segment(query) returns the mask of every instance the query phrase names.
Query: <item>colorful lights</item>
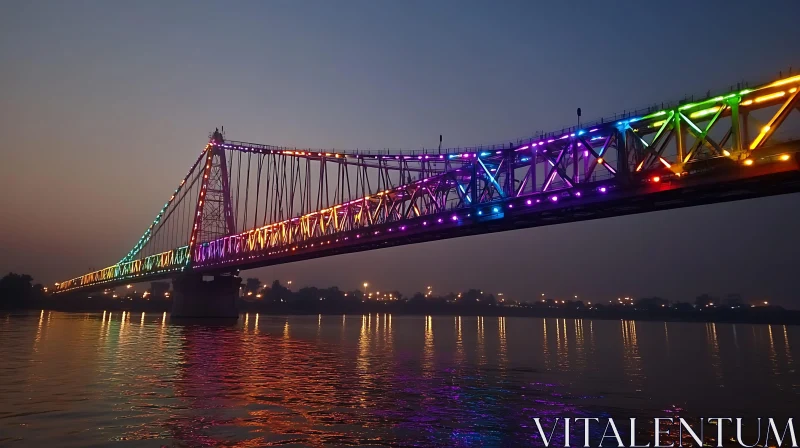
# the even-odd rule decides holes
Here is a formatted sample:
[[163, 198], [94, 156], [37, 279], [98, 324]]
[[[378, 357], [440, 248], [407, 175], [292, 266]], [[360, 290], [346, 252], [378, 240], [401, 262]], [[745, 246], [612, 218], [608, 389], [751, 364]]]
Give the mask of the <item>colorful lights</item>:
[[[377, 160], [371, 165], [372, 159], [405, 160], [415, 164], [419, 160], [431, 160], [445, 166], [449, 176], [439, 175], [437, 171], [423, 172], [418, 180], [381, 192], [370, 192], [371, 196], [355, 200], [348, 196], [347, 202], [336, 205], [328, 205], [328, 209], [297, 216], [288, 213], [284, 221], [225, 237], [225, 242], [205, 242], [206, 238], [198, 235], [199, 227], [190, 221], [187, 228], [196, 229], [188, 240], [190, 249], [195, 247], [195, 243], [203, 242], [203, 249], [191, 250], [182, 256], [184, 269], [191, 258], [197, 265], [208, 266], [215, 264], [236, 262], [235, 256], [252, 259], [276, 253], [296, 251], [327, 244], [311, 238], [328, 237], [336, 232], [343, 232], [342, 241], [352, 238], [355, 233], [344, 233], [352, 230], [361, 232], [365, 237], [397, 231], [406, 230], [406, 226], [398, 226], [405, 221], [414, 232], [436, 219], [438, 224], [449, 219], [455, 222], [471, 218], [470, 208], [480, 205], [471, 202], [480, 202], [483, 210], [471, 210], [479, 216], [490, 213], [502, 213], [502, 205], [507, 205], [509, 209], [542, 202], [555, 202], [561, 199], [565, 204], [587, 192], [592, 196], [596, 193], [606, 193], [608, 188], [618, 188], [617, 184], [605, 175], [614, 173], [616, 167], [625, 167], [625, 160], [617, 160], [617, 154], [606, 150], [619, 143], [614, 140], [617, 129], [627, 131], [630, 124], [640, 121], [639, 130], [649, 126], [643, 133], [654, 137], [652, 145], [637, 135], [644, 144], [643, 150], [649, 153], [636, 167], [636, 171], [645, 170], [644, 178], [654, 182], [661, 182], [661, 176], [653, 176], [652, 168], [658, 168], [659, 163], [668, 169], [673, 169], [672, 164], [659, 154], [663, 153], [655, 145], [659, 136], [678, 131], [678, 125], [690, 127], [695, 138], [703, 138], [698, 136], [703, 130], [693, 125], [687, 116], [693, 119], [731, 111], [728, 107], [735, 107], [736, 101], [742, 106], [754, 105], [764, 108], [774, 105], [788, 94], [796, 94], [800, 86], [800, 76], [793, 76], [751, 89], [747, 89], [687, 104], [669, 105], [666, 109], [653, 112], [641, 117], [627, 118], [631, 115], [640, 115], [641, 112], [619, 116], [612, 121], [600, 121], [587, 126], [588, 130], [573, 128], [559, 132], [545, 134], [537, 138], [538, 142], [517, 143], [516, 151], [531, 150], [511, 159], [512, 169], [521, 169], [521, 165], [530, 163], [535, 168], [547, 167], [544, 178], [530, 177], [525, 180], [514, 179], [520, 186], [509, 188], [508, 184], [502, 188], [495, 187], [500, 196], [477, 196], [481, 192], [470, 191], [464, 188], [464, 179], [469, 179], [468, 167], [480, 160], [490, 181], [495, 179], [495, 168], [499, 173], [497, 182], [504, 173], [506, 158], [508, 151], [498, 151], [500, 145], [475, 147], [429, 154], [417, 152], [394, 154], [351, 154], [349, 159], [334, 161], [346, 163], [364, 163], [363, 167], [376, 168]], [[347, 157], [343, 154], [313, 150], [291, 150], [273, 147], [217, 141], [209, 143], [203, 151], [199, 160], [205, 158], [207, 163], [196, 163], [163, 207], [156, 218], [134, 247], [119, 264], [112, 267], [121, 270], [123, 264], [134, 263], [131, 267], [123, 268], [135, 272], [144, 273], [155, 272], [159, 269], [172, 269], [173, 264], [160, 262], [155, 265], [151, 259], [149, 267], [144, 264], [150, 257], [132, 260], [158, 232], [159, 227], [167, 217], [171, 204], [186, 196], [181, 190], [196, 179], [203, 179], [212, 177], [198, 170], [211, 168], [209, 153], [217, 153], [209, 148], [227, 148], [233, 151], [262, 154], [275, 154], [279, 157], [304, 157], [308, 158]], [[457, 184], [461, 189], [457, 203], [411, 206], [406, 214], [392, 219], [391, 223], [383, 221], [387, 213], [393, 213], [389, 206], [396, 206], [404, 201], [421, 199], [421, 195], [430, 195], [423, 200], [431, 199], [436, 194], [422, 191], [433, 186], [426, 181], [434, 181], [436, 190], [440, 192]], [[569, 143], [580, 146], [580, 152], [575, 152], [576, 157], [581, 152], [587, 164], [585, 171], [589, 173], [586, 178], [591, 182], [598, 180], [607, 185], [602, 187], [592, 187], [588, 184], [573, 184], [570, 171], [552, 155], [563, 153]], [[762, 146], [783, 120], [772, 119], [760, 130], [755, 141], [743, 143], [753, 149]], [[752, 166], [756, 160], [760, 163], [795, 160], [794, 154], [770, 154], [740, 161], [745, 166]], [[203, 186], [198, 195], [192, 198], [192, 205], [204, 206], [213, 202], [210, 192]], [[100, 278], [112, 278], [120, 284], [132, 276], [118, 277], [123, 274], [92, 274], [91, 281]], [[665, 184], [684, 174], [679, 163], [673, 170], [679, 173], [667, 174], [662, 170], [654, 171], [665, 175]], [[734, 151], [734, 159], [739, 155], [737, 151], [723, 149], [720, 141], [715, 152], [730, 157]], [[593, 173], [589, 172], [591, 162], [590, 158], [595, 155], [597, 165], [603, 165], [606, 170], [597, 170]], [[203, 260], [194, 260], [194, 255], [205, 251], [211, 253], [212, 249], [217, 252]], [[594, 141], [601, 138], [606, 140], [601, 151], [597, 145]], [[612, 162], [605, 161], [602, 155], [612, 154]], [[77, 287], [78, 282], [71, 283], [64, 282], [65, 287]], [[502, 200], [498, 208], [490, 206], [496, 200]], [[582, 137], [572, 141], [563, 141], [570, 137]], [[674, 116], [676, 112], [685, 110], [684, 115]], [[349, 219], [349, 227], [339, 223]], [[536, 150], [536, 146], [545, 146], [540, 153]], [[510, 197], [515, 199], [513, 203], [505, 202]], [[623, 194], [623, 190], [614, 189], [615, 193]], [[734, 140], [738, 148], [742, 140]], [[666, 128], [674, 123], [672, 132]], [[573, 157], [568, 148], [567, 157]], [[548, 183], [542, 189], [542, 180]], [[397, 169], [393, 164], [387, 169]], [[551, 166], [556, 167], [554, 171], [549, 171]], [[188, 211], [190, 220], [193, 210]], [[453, 169], [449, 166], [454, 166], [463, 170]], [[577, 191], [574, 187], [580, 187], [582, 191]], [[441, 159], [448, 159], [445, 165]], [[420, 179], [426, 176], [425, 183]], [[418, 218], [425, 219], [421, 224]], [[206, 191], [210, 196], [205, 199]], [[502, 148], [509, 148], [505, 143]], [[137, 268], [136, 263], [143, 265]], [[357, 215], [356, 223], [353, 218]], [[545, 158], [542, 153], [548, 154]], [[591, 133], [590, 137], [584, 136]]]

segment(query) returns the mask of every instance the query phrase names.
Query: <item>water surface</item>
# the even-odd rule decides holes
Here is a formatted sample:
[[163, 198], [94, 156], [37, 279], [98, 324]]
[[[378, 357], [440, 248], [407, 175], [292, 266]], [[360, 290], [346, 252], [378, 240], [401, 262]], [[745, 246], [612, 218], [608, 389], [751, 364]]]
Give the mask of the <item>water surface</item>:
[[247, 314], [231, 327], [171, 324], [167, 314], [117, 313], [80, 314], [43, 311], [19, 314], [0, 314], [0, 446], [104, 446], [117, 441], [126, 446], [328, 446], [351, 445], [384, 446], [529, 446], [540, 443], [532, 418], [610, 416], [617, 418], [667, 416], [789, 416], [800, 407], [800, 384], [795, 349], [800, 346], [800, 328], [780, 326], [486, 317], [441, 317], [370, 315], [281, 317]]

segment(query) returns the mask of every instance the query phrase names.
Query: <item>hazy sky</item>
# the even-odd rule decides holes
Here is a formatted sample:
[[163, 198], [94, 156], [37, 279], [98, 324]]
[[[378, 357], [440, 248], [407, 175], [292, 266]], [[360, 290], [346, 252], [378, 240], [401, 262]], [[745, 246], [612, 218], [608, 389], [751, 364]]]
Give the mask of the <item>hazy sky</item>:
[[[61, 1], [8, 0], [0, 13], [0, 189], [0, 271], [25, 272], [48, 284], [115, 263], [133, 246], [204, 146], [209, 131], [224, 124], [228, 138], [269, 144], [329, 148], [414, 148], [435, 146], [441, 133], [446, 146], [501, 142], [572, 124], [578, 106], [586, 119], [725, 87], [742, 80], [769, 79], [792, 66], [799, 70], [800, 2], [793, 0], [753, 2], [696, 0], [667, 2], [558, 0], [549, 2], [389, 1]], [[779, 197], [451, 240], [303, 262], [254, 271], [262, 279], [294, 280], [294, 285], [340, 286], [351, 290], [367, 280], [377, 289], [397, 289], [409, 293], [431, 284], [439, 292], [475, 287], [517, 298], [546, 294], [601, 300], [622, 295], [652, 295], [688, 300], [700, 293], [724, 294], [734, 292], [799, 307], [797, 255], [800, 237], [800, 195]]]

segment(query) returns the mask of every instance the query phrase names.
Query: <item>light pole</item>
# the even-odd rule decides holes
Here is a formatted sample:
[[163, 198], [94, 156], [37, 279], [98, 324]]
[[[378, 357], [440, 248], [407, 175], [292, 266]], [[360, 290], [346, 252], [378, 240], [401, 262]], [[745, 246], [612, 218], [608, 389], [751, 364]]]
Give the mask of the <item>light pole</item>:
[[366, 299], [367, 295], [367, 291], [368, 283], [366, 282], [363, 283], [364, 291], [364, 296]]

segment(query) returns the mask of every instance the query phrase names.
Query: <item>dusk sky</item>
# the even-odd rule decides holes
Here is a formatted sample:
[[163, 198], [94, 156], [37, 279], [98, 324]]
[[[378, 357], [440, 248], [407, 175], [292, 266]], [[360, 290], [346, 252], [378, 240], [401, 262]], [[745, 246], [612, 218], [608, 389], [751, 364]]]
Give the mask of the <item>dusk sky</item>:
[[[342, 149], [435, 147], [440, 133], [447, 147], [509, 141], [574, 124], [576, 106], [589, 119], [723, 88], [744, 80], [755, 82], [777, 78], [778, 71], [799, 70], [800, 1], [561, 1], [543, 2], [401, 1], [217, 1], [25, 1], [5, 1], [0, 19], [0, 153], [0, 272], [25, 272], [48, 284], [113, 264], [134, 245], [204, 147], [210, 131], [223, 124], [230, 139], [278, 145]], [[799, 309], [797, 253], [800, 243], [800, 195], [778, 197], [472, 237], [334, 257], [244, 272], [265, 280], [293, 280], [293, 286], [314, 285], [356, 289], [366, 280], [376, 289], [396, 289], [408, 294], [431, 285], [440, 293], [473, 287], [523, 300], [540, 296], [605, 300], [622, 296], [659, 296], [674, 300], [691, 300], [702, 292], [721, 295], [734, 292]]]

